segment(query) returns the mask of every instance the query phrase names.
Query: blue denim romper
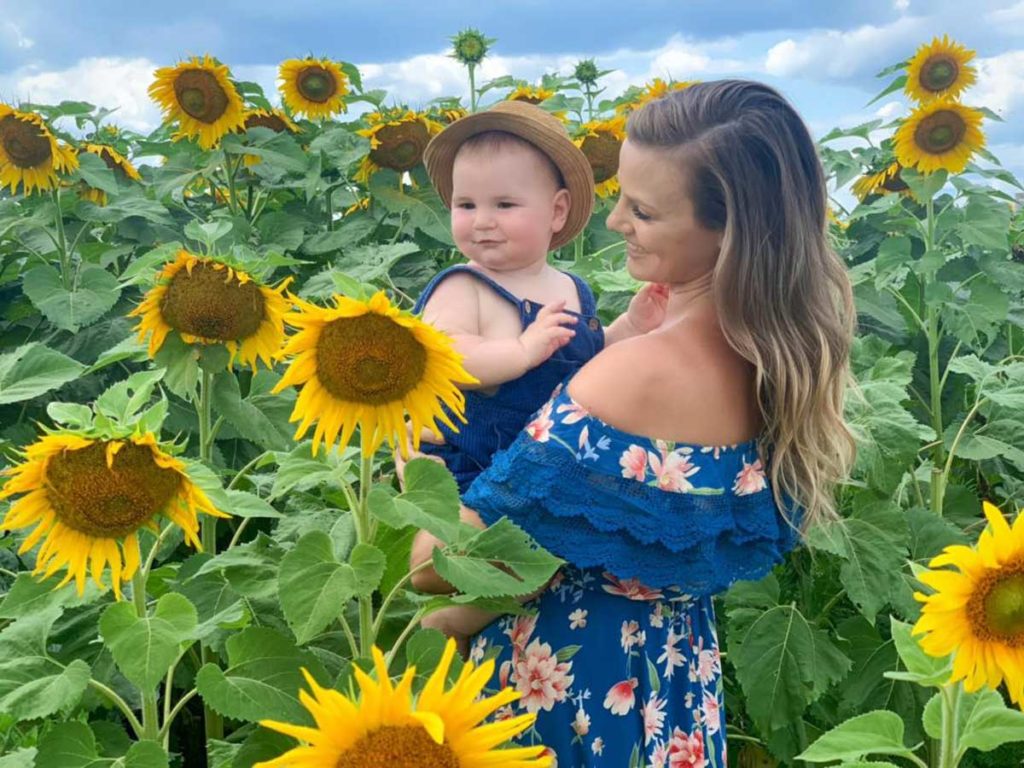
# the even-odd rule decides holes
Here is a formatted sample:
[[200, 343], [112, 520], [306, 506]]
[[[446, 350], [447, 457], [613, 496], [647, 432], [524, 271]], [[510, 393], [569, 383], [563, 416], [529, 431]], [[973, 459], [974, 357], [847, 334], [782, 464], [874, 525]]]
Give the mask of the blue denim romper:
[[[597, 316], [594, 294], [583, 279], [566, 272], [575, 281], [580, 302], [581, 313], [569, 312], [579, 317], [573, 338], [543, 363], [516, 379], [502, 384], [494, 394], [488, 395], [476, 390], [466, 391], [465, 424], [461, 424], [458, 434], [439, 424], [446, 442], [443, 446], [422, 443], [421, 450], [425, 453], [441, 457], [455, 477], [461, 494], [481, 472], [489, 466], [495, 453], [511, 444], [533, 415], [551, 396], [557, 385], [576, 372], [604, 347], [604, 333]], [[441, 272], [432, 279], [420, 296], [413, 310], [417, 314], [421, 312], [438, 284], [452, 274], [466, 273], [483, 282], [500, 296], [518, 308], [523, 330], [534, 321], [542, 305], [528, 299], [520, 299], [482, 272], [467, 265], [456, 265]]]

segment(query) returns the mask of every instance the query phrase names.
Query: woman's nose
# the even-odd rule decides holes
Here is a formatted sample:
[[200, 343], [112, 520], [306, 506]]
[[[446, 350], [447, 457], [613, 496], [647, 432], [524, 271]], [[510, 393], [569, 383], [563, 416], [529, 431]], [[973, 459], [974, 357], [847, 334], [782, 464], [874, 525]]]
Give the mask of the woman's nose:
[[606, 219], [606, 227], [613, 231], [622, 232], [624, 231], [623, 222], [623, 218], [621, 214], [622, 201], [620, 197]]

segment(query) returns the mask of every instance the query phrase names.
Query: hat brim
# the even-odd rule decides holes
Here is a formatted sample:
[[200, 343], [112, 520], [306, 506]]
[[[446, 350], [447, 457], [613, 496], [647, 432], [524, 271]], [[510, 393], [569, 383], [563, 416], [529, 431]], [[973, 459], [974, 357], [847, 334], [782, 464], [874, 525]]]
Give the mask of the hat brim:
[[[493, 109], [472, 114], [453, 122], [430, 141], [424, 152], [424, 162], [433, 185], [447, 208], [451, 208], [453, 180], [452, 169], [459, 147], [472, 136], [489, 131], [501, 131], [513, 134], [533, 144], [553, 162], [560, 171], [571, 199], [571, 203], [565, 226], [558, 232], [553, 234], [549, 249], [554, 250], [570, 242], [585, 228], [592, 214], [594, 203], [594, 177], [589, 161], [563, 130], [556, 132], [539, 123], [536, 117], [504, 109]], [[502, 102], [500, 106], [516, 104], [519, 102]]]

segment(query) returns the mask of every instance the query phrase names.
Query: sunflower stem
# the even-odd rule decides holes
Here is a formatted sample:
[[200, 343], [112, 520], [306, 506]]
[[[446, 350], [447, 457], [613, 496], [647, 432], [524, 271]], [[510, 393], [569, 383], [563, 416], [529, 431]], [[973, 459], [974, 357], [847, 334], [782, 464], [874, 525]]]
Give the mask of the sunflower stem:
[[[142, 732], [139, 739], [146, 740], [158, 740], [160, 729], [156, 690], [141, 690], [142, 704]], [[142, 569], [137, 569], [132, 577], [132, 598], [137, 616], [141, 619], [145, 619], [148, 615], [147, 610], [145, 586], [146, 575]]]
[[391, 648], [385, 655], [385, 660], [386, 666], [390, 668], [391, 663], [396, 656], [398, 651], [412, 632], [419, 624], [422, 619], [425, 612], [425, 607], [420, 607], [413, 616], [393, 644]]
[[143, 738], [143, 727], [132, 710], [120, 695], [105, 685], [99, 682], [94, 679], [90, 679], [88, 684], [105, 697], [119, 710], [128, 722], [137, 738]]
[[[360, 476], [356, 514], [359, 521], [357, 527], [357, 539], [359, 543], [372, 544], [372, 534], [370, 528], [368, 501], [369, 490], [372, 481], [373, 455], [367, 456], [363, 454], [361, 459]], [[359, 629], [360, 651], [362, 657], [369, 658], [375, 641], [375, 629], [372, 604], [372, 594], [361, 594], [358, 599], [359, 613]]]
[[227, 166], [226, 173], [229, 191], [229, 207], [233, 215], [239, 215], [239, 207], [235, 180], [238, 169], [242, 163], [244, 156], [240, 155], [237, 163], [233, 163], [230, 156], [226, 157], [226, 164]]
[[426, 560], [411, 570], [397, 582], [384, 599], [378, 611], [374, 626], [374, 635], [379, 633], [385, 618], [386, 610], [394, 598], [412, 579], [416, 574], [433, 566], [432, 560]]
[[959, 710], [959, 683], [946, 684], [941, 690], [942, 716], [942, 725], [941, 748], [939, 768], [956, 768], [958, 751], [957, 747], [958, 737], [957, 731]]
[[58, 184], [51, 192], [55, 208], [55, 226], [57, 234], [57, 243], [59, 250], [62, 283], [65, 290], [69, 292], [72, 288], [70, 270], [70, 255], [68, 251], [66, 238], [60, 201], [60, 189]]
[[[938, 312], [933, 303], [927, 303], [925, 309], [925, 330], [928, 346], [930, 391], [932, 426], [937, 438], [932, 450], [932, 464], [930, 488], [931, 509], [938, 516], [942, 516], [946, 477], [942, 469], [946, 460], [943, 441], [942, 388], [943, 380], [939, 360], [940, 333]], [[935, 216], [933, 199], [929, 198], [926, 205], [925, 250], [926, 254], [934, 249]]]
[[477, 108], [477, 93], [475, 83], [475, 64], [469, 63], [467, 66], [469, 76], [470, 88], [470, 92], [471, 112], [476, 112]]

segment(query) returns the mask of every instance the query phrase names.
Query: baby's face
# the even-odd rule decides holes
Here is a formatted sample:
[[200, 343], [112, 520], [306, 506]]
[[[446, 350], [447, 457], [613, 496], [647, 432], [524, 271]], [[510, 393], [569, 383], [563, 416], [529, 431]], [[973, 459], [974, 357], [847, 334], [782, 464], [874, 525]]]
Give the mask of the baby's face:
[[536, 153], [527, 148], [512, 145], [498, 148], [471, 148], [458, 154], [453, 166], [453, 190], [451, 215], [453, 238], [457, 247], [471, 261], [496, 271], [516, 270], [545, 260], [552, 235], [564, 227], [569, 207], [568, 191], [558, 189], [550, 171]]

